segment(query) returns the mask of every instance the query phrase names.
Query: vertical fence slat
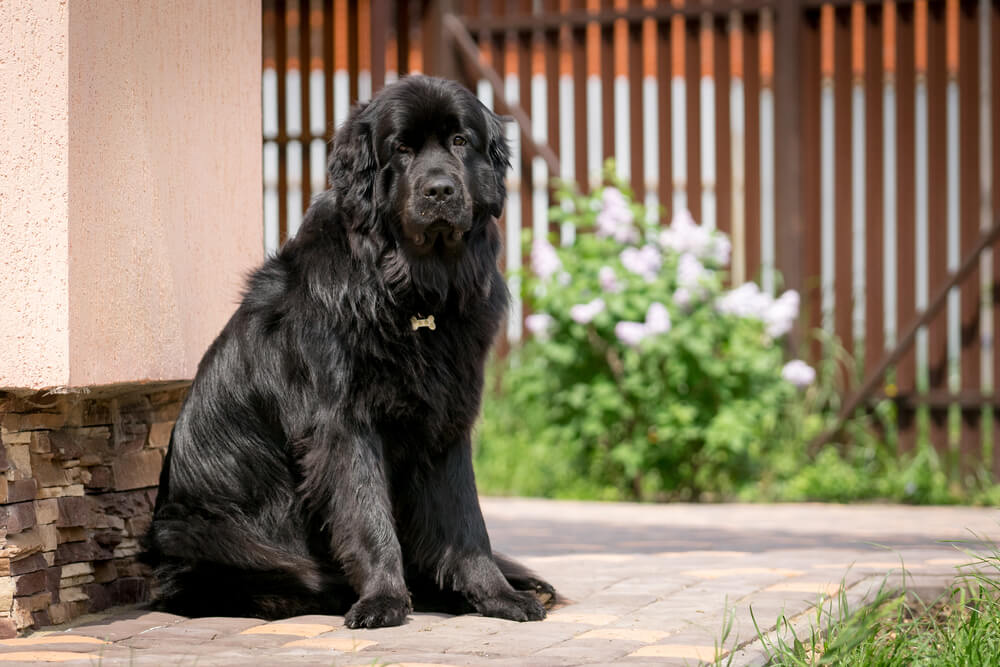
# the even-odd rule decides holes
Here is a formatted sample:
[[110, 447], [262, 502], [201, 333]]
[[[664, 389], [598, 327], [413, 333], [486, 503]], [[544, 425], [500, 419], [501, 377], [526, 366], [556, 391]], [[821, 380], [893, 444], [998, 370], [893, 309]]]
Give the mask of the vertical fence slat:
[[[662, 163], [659, 153], [660, 139], [663, 116], [659, 107], [659, 90], [665, 77], [661, 79], [658, 75], [658, 30], [656, 21], [650, 17], [641, 22], [641, 53], [642, 133], [645, 140], [641, 142], [643, 185], [648, 214], [657, 220], [661, 218], [659, 210], [664, 199], [659, 180]], [[655, 7], [655, 0], [643, 0], [643, 7]]]
[[310, 0], [300, 0], [299, 23], [299, 65], [301, 93], [300, 109], [301, 121], [301, 206], [304, 211], [311, 199], [311, 125], [310, 116], [311, 104], [310, 93], [312, 54], [311, 50], [312, 14], [310, 6]]
[[[574, 175], [579, 188], [586, 189], [589, 184], [587, 139], [588, 125], [587, 102], [588, 71], [587, 58], [587, 28], [577, 27], [570, 31], [572, 59], [573, 89], [573, 117], [574, 121], [573, 132], [575, 146]], [[570, 0], [570, 8], [576, 10], [585, 9], [584, 0]]]
[[731, 279], [734, 284], [741, 284], [747, 280], [746, 255], [746, 174], [745, 149], [746, 127], [745, 119], [746, 97], [744, 82], [745, 74], [743, 46], [744, 41], [743, 14], [738, 11], [730, 11], [728, 23], [727, 45], [729, 52], [729, 74], [731, 79], [729, 112], [730, 128], [729, 136], [730, 163], [728, 171], [731, 184], [731, 215], [730, 228], [733, 247], [731, 267]]
[[[598, 31], [600, 38], [601, 115], [599, 121], [602, 128], [601, 155], [601, 166], [609, 158], [615, 156], [615, 116], [614, 93], [615, 69], [614, 36], [614, 25], [601, 23]], [[602, 10], [608, 10], [614, 8], [614, 0], [601, 0], [600, 6]]]
[[334, 109], [333, 75], [334, 71], [334, 43], [333, 8], [331, 3], [324, 1], [322, 5], [323, 19], [323, 55], [324, 99], [324, 121], [327, 141], [331, 141], [335, 130], [333, 119]]
[[349, 86], [348, 106], [353, 105], [359, 98], [360, 59], [359, 2], [355, 0], [347, 3], [347, 55], [347, 67]]
[[[561, 77], [560, 72], [560, 52], [561, 30], [548, 30], [543, 34], [545, 61], [545, 69], [544, 73], [547, 99], [547, 113], [546, 124], [549, 143], [555, 150], [560, 159], [561, 166], [564, 158], [560, 132], [560, 116], [563, 112], [560, 96]], [[543, 9], [548, 13], [558, 12], [558, 0], [544, 0]], [[556, 238], [560, 238], [558, 226], [552, 225], [552, 231], [556, 233]], [[549, 174], [550, 178], [562, 178], [565, 174]], [[550, 205], [554, 203], [552, 196], [552, 189], [548, 188]], [[567, 51], [566, 58], [570, 55]]]
[[732, 173], [730, 169], [731, 159], [731, 80], [728, 31], [728, 15], [722, 14], [712, 19], [712, 29], [714, 33], [713, 47], [715, 104], [714, 129], [716, 137], [716, 224], [718, 229], [731, 236], [732, 232], [732, 210], [733, 194]]
[[[627, 25], [626, 35], [627, 43], [627, 57], [626, 84], [628, 91], [629, 123], [625, 141], [629, 144], [631, 186], [635, 194], [636, 201], [643, 202], [646, 198], [644, 163], [645, 141], [634, 141], [635, 132], [643, 127], [643, 89], [644, 81], [642, 23], [637, 21]], [[641, 7], [642, 0], [630, 0], [632, 7]]]
[[671, 22], [667, 21], [659, 21], [656, 26], [657, 37], [656, 48], [657, 93], [658, 113], [658, 148], [659, 175], [658, 190], [660, 203], [666, 210], [668, 221], [676, 212], [673, 203], [673, 196], [672, 116], [671, 83], [673, 65], [671, 58], [672, 44]]
[[761, 78], [760, 73], [760, 14], [747, 14], [744, 19], [744, 39], [746, 134], [745, 154], [746, 192], [745, 206], [746, 218], [746, 257], [745, 262], [747, 278], [760, 281], [761, 277], [761, 190], [760, 167], [760, 99]]
[[395, 0], [396, 4], [396, 77], [402, 76], [410, 71], [410, 0]]
[[[515, 34], [516, 68], [518, 79], [520, 104], [523, 109], [531, 110], [533, 93], [531, 85], [532, 77], [532, 32], [520, 31]], [[532, 160], [525, 149], [520, 154], [522, 194], [521, 198], [522, 218], [521, 229], [526, 230], [535, 230], [534, 223], [532, 194], [533, 184], [533, 169]], [[524, 16], [532, 14], [532, 0], [519, 0], [516, 4], [516, 15]], [[533, 128], [524, 128], [530, 135]]]
[[371, 86], [373, 94], [377, 93], [385, 84], [387, 60], [387, 52], [388, 26], [390, 21], [388, 0], [371, 0], [371, 13], [372, 19], [370, 27], [371, 61]]
[[287, 198], [288, 191], [287, 144], [288, 138], [287, 131], [286, 84], [287, 70], [287, 42], [286, 9], [284, 0], [276, 0], [275, 5], [276, 65], [278, 108], [278, 134], [277, 138], [278, 154], [278, 230], [279, 245], [287, 238], [288, 228], [288, 211]]
[[[912, 4], [900, 3], [896, 7], [897, 25], [896, 61], [897, 65], [897, 114], [895, 119], [898, 139], [897, 144], [897, 205], [897, 322], [901, 330], [912, 322], [916, 315], [916, 284], [915, 280], [916, 226], [914, 193], [915, 177], [913, 166], [915, 162], [915, 65], [914, 10]], [[912, 452], [916, 445], [917, 428], [914, 410], [901, 405], [898, 414], [898, 446], [902, 452]], [[909, 394], [916, 390], [916, 352], [912, 347], [902, 358], [895, 371], [895, 383], [900, 394]]]
[[699, 172], [701, 223], [710, 228], [717, 228], [718, 224], [717, 214], [716, 121], [717, 115], [715, 81], [715, 38], [712, 19], [707, 2], [702, 2], [703, 12], [690, 23], [697, 24], [698, 72], [697, 85], [699, 104], [697, 135], [698, 139]]
[[[990, 87], [991, 143], [992, 160], [991, 171], [992, 221], [1000, 220], [1000, 3], [994, 1], [989, 4]], [[1000, 347], [997, 342], [1000, 331], [1000, 251], [1000, 243], [996, 243], [992, 250], [992, 267], [993, 347], [992, 388], [995, 396], [1000, 388]], [[993, 467], [994, 479], [1000, 478], [1000, 409], [993, 407], [992, 441]]]
[[875, 5], [869, 5], [866, 12], [864, 30], [865, 49], [864, 62], [866, 163], [865, 185], [865, 262], [867, 269], [865, 277], [864, 366], [866, 374], [871, 371], [880, 360], [885, 350], [884, 323], [885, 310], [882, 266], [884, 262], [883, 215], [883, 184], [881, 179], [883, 171], [884, 138], [882, 132], [883, 110], [883, 83], [884, 79], [881, 38], [883, 17], [882, 7]]
[[[854, 353], [852, 280], [853, 274], [852, 188], [851, 138], [852, 134], [851, 101], [851, 7], [839, 7], [834, 12], [833, 30], [834, 50], [834, 121], [835, 125], [834, 160], [834, 199], [835, 215], [834, 236], [835, 240], [834, 259], [834, 330], [839, 342], [848, 353]], [[850, 380], [853, 374], [849, 370], [846, 379]]]
[[686, 120], [686, 168], [687, 176], [686, 185], [687, 207], [696, 221], [702, 224], [703, 218], [701, 191], [701, 152], [700, 129], [702, 121], [700, 111], [701, 102], [700, 87], [701, 74], [699, 41], [700, 31], [699, 20], [695, 17], [687, 19], [684, 23], [684, 58], [685, 68], [684, 72], [685, 104], [684, 113]]
[[[981, 135], [979, 131], [979, 43], [978, 7], [976, 2], [963, 2], [959, 19], [958, 36], [959, 47], [958, 82], [960, 97], [960, 194], [961, 256], [965, 256], [975, 244], [980, 232], [979, 205]], [[982, 362], [981, 329], [981, 275], [977, 269], [961, 286], [960, 342], [961, 346], [960, 377], [962, 390], [971, 394], [982, 390], [981, 366]], [[962, 408], [960, 436], [960, 468], [965, 473], [977, 471], [983, 463], [982, 408]]]
[[[928, 257], [927, 291], [946, 280], [948, 239], [946, 173], [947, 168], [946, 99], [945, 35], [942, 5], [928, 3], [927, 38], [927, 131], [927, 184]], [[948, 386], [947, 319], [944, 311], [928, 326], [928, 386], [931, 391], [946, 391]], [[947, 455], [949, 448], [948, 415], [946, 409], [931, 406], [929, 435], [932, 445], [943, 455]]]
[[[681, 211], [690, 209], [689, 181], [690, 175], [687, 166], [688, 143], [686, 91], [686, 30], [684, 16], [675, 13], [670, 20], [670, 89], [671, 151], [668, 157], [672, 166], [672, 199], [671, 209], [673, 215], [678, 215]], [[682, 7], [685, 0], [671, 0], [671, 4], [676, 7]]]
[[[801, 117], [802, 190], [803, 248], [803, 288], [801, 296], [802, 310], [806, 331], [813, 331], [822, 327], [821, 270], [822, 256], [820, 226], [820, 164], [821, 148], [820, 127], [821, 81], [820, 52], [820, 19], [818, 10], [804, 12], [800, 38], [801, 51], [800, 80], [802, 100]], [[820, 338], [813, 338], [807, 352], [812, 361], [819, 362], [822, 354]]]

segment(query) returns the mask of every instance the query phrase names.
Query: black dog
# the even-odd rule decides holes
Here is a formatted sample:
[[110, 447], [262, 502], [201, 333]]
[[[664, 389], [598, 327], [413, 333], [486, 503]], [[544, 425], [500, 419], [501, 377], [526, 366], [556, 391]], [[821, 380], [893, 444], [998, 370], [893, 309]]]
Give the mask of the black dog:
[[180, 614], [278, 617], [306, 613], [345, 613], [348, 628], [401, 624], [411, 609], [411, 591], [418, 608], [481, 614], [522, 621], [542, 619], [555, 590], [519, 565], [492, 553], [475, 489], [469, 437], [480, 407], [484, 361], [506, 311], [507, 291], [496, 264], [501, 245], [496, 220], [503, 208], [509, 155], [501, 121], [458, 83], [413, 76], [385, 88], [371, 103], [357, 107], [336, 136], [329, 164], [332, 187], [314, 200], [296, 237], [252, 275], [242, 304], [204, 357], [173, 432], [146, 547], [157, 578], [160, 607]]

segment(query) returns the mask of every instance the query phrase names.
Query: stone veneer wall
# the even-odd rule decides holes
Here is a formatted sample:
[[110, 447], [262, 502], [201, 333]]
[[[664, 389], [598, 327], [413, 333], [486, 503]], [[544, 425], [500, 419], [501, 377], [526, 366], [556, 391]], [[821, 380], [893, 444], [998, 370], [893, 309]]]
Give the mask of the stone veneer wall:
[[81, 614], [146, 599], [149, 594], [148, 569], [137, 561], [139, 540], [149, 525], [160, 471], [172, 428], [189, 386], [189, 382], [73, 390], [69, 393], [40, 392], [28, 395], [0, 392], [0, 472], [0, 513], [4, 524], [0, 529], [0, 637], [9, 637], [29, 627], [63, 623]]

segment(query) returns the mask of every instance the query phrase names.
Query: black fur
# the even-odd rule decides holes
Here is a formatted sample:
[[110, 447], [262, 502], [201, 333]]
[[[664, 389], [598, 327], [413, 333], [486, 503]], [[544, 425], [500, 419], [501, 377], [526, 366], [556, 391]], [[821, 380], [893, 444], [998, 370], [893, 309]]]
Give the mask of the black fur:
[[[509, 157], [501, 121], [461, 86], [441, 79], [410, 77], [388, 87], [369, 104], [356, 107], [334, 141], [329, 167], [332, 188], [315, 198], [297, 235], [253, 274], [241, 305], [204, 357], [172, 435], [144, 556], [155, 568], [161, 608], [185, 615], [234, 615], [273, 618], [305, 613], [345, 613], [348, 627], [377, 627], [401, 624], [415, 603], [420, 608], [481, 614], [523, 621], [544, 618], [543, 601], [555, 599], [552, 587], [517, 564], [492, 553], [476, 493], [469, 436], [479, 411], [485, 358], [505, 313], [508, 294], [496, 264], [501, 245], [496, 221], [505, 201], [504, 176]], [[434, 315], [436, 328], [413, 328], [411, 318]]]

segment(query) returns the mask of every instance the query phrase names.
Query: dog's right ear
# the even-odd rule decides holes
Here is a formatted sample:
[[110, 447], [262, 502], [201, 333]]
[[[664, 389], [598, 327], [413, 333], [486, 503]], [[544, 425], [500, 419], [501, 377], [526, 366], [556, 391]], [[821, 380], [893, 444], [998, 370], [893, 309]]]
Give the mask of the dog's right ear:
[[337, 193], [338, 205], [356, 225], [366, 225], [371, 222], [375, 211], [375, 182], [377, 171], [377, 164], [373, 148], [373, 137], [367, 111], [369, 107], [367, 103], [361, 103], [356, 106], [335, 136], [328, 163], [328, 174], [332, 189]]
[[499, 116], [483, 105], [483, 111], [486, 119], [487, 135], [487, 156], [493, 169], [495, 181], [491, 191], [486, 194], [490, 212], [493, 217], [499, 218], [502, 214], [506, 197], [505, 177], [510, 165], [510, 150], [506, 135], [505, 122], [513, 122], [512, 118], [505, 116]]

